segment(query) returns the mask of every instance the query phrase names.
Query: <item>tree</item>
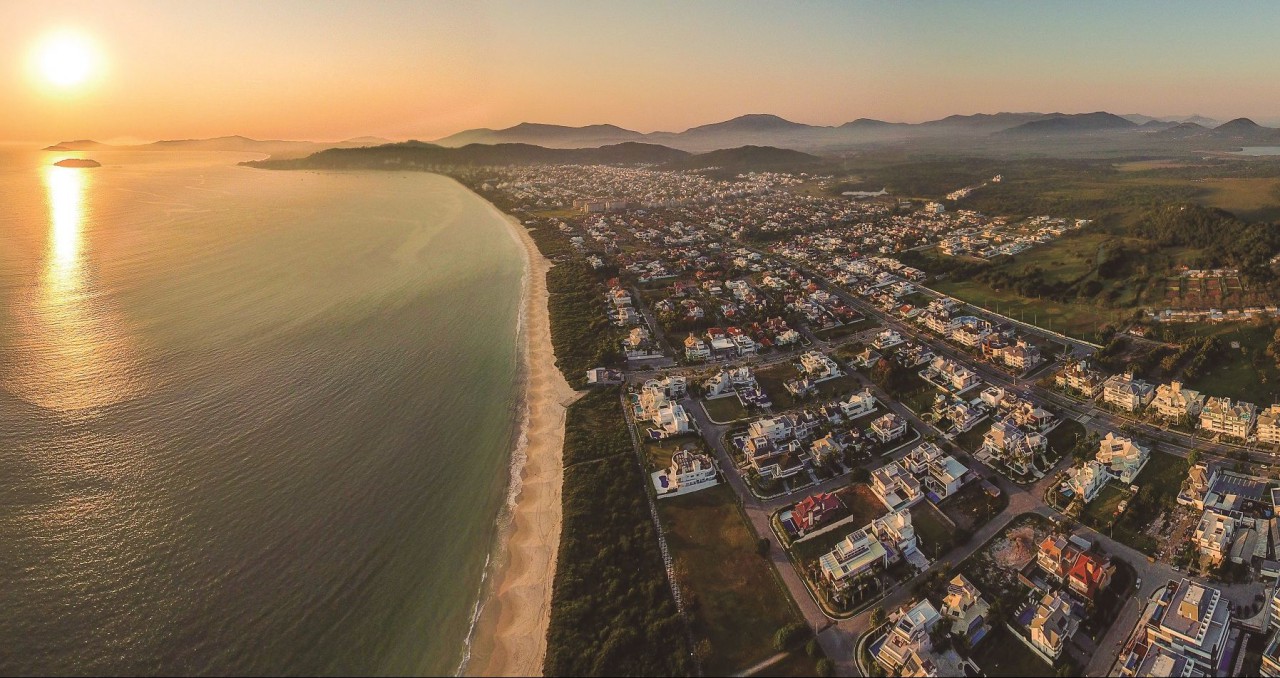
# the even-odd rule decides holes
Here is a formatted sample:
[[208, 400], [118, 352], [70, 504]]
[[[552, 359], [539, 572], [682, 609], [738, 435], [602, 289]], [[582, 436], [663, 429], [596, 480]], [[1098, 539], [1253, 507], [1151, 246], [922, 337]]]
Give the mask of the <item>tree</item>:
[[885, 610], [880, 605], [871, 610], [869, 620], [871, 627], [877, 627], [885, 623], [886, 619]]
[[1189, 466], [1193, 466], [1200, 462], [1201, 454], [1199, 450], [1193, 449], [1188, 453], [1187, 460]]
[[771, 547], [769, 539], [763, 537], [758, 539], [756, 546], [757, 553], [763, 557], [769, 554]]
[[805, 644], [805, 652], [808, 657], [816, 659], [822, 657], [822, 650], [815, 637]]
[[825, 657], [816, 661], [815, 668], [815, 675], [824, 678], [834, 675], [835, 666], [832, 660]]

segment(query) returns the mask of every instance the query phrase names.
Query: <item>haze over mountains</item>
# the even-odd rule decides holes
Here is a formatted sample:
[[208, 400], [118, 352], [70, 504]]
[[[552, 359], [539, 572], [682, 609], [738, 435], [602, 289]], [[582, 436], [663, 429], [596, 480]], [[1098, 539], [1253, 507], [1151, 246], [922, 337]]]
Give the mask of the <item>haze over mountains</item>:
[[1031, 136], [1130, 131], [1151, 132], [1185, 123], [1211, 128], [1219, 123], [1197, 115], [1160, 118], [1137, 114], [1122, 116], [1104, 112], [1076, 114], [1025, 112], [1003, 112], [992, 114], [958, 115], [921, 123], [901, 123], [862, 118], [836, 126], [821, 126], [795, 122], [771, 114], [749, 114], [721, 122], [698, 126], [677, 133], [663, 132], [642, 133], [612, 125], [593, 125], [582, 127], [527, 123], [499, 130], [486, 128], [467, 130], [433, 141], [440, 146], [457, 147], [469, 144], [524, 143], [556, 148], [577, 148], [640, 141], [696, 152], [753, 144], [814, 151], [867, 144], [960, 137], [980, 137], [1000, 133]]
[[[808, 125], [768, 114], [751, 114], [678, 132], [643, 133], [608, 124], [577, 127], [526, 122], [506, 129], [471, 129], [425, 144], [415, 141], [405, 143], [434, 148], [470, 148], [465, 165], [486, 157], [551, 158], [541, 151], [609, 148], [608, 157], [635, 157], [632, 161], [659, 164], [676, 162], [688, 155], [728, 149], [751, 155], [744, 147], [783, 149], [803, 153], [789, 159], [780, 156], [764, 158], [771, 167], [806, 162], [804, 154], [835, 156], [876, 148], [901, 147], [932, 153], [1013, 154], [1030, 153], [1069, 156], [1155, 152], [1188, 152], [1232, 150], [1244, 146], [1280, 145], [1280, 129], [1262, 126], [1245, 117], [1222, 123], [1197, 115], [1163, 118], [1136, 114], [1118, 115], [1102, 111], [1078, 114], [1018, 112], [950, 116], [922, 123], [901, 123], [862, 118], [837, 126]], [[231, 151], [264, 153], [277, 160], [303, 157], [329, 149], [358, 148], [391, 144], [379, 137], [360, 137], [332, 143], [303, 141], [257, 140], [237, 136], [210, 139], [170, 140], [135, 146], [109, 146], [90, 140], [67, 141], [48, 148], [54, 150], [92, 151], [102, 149]], [[477, 147], [506, 146], [497, 154]], [[544, 161], [578, 162], [568, 157]]]

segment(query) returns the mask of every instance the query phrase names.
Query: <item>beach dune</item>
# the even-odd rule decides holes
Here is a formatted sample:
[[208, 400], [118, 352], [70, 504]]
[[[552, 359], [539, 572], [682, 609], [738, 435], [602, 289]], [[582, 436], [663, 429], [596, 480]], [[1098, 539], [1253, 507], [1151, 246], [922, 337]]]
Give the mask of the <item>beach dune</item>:
[[557, 366], [551, 339], [546, 274], [553, 264], [541, 254], [526, 228], [512, 216], [503, 214], [526, 251], [527, 272], [523, 317], [527, 415], [525, 457], [505, 544], [498, 544], [498, 564], [473, 637], [470, 658], [463, 670], [466, 675], [505, 676], [542, 675], [551, 605], [551, 596], [561, 529], [562, 464], [566, 408], [581, 395], [569, 386]]

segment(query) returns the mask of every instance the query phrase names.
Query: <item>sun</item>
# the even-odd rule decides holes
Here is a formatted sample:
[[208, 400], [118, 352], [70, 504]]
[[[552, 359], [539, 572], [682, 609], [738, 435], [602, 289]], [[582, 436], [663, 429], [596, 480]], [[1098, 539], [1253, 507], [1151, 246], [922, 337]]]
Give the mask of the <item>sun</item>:
[[47, 83], [59, 89], [69, 89], [84, 84], [93, 76], [99, 65], [100, 59], [92, 42], [82, 35], [72, 32], [58, 32], [47, 37], [37, 46], [35, 63], [40, 77]]

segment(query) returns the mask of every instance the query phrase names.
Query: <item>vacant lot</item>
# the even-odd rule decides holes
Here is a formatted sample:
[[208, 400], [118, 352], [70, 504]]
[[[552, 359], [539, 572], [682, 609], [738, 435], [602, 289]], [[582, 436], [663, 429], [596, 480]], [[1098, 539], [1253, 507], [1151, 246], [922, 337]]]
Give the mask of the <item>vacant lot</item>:
[[918, 539], [920, 551], [933, 561], [940, 558], [955, 545], [956, 538], [955, 529], [932, 503], [926, 501], [922, 501], [910, 509], [914, 529]]
[[729, 396], [713, 399], [708, 399], [701, 401], [708, 416], [714, 421], [722, 423], [729, 423], [747, 417], [748, 413], [736, 396]]
[[1112, 537], [1149, 555], [1155, 555], [1164, 541], [1163, 529], [1171, 529], [1179, 508], [1176, 502], [1176, 497], [1189, 468], [1186, 459], [1161, 452], [1152, 452], [1149, 461], [1135, 480], [1140, 492], [1131, 499], [1129, 507], [1121, 518], [1116, 520], [1112, 528]]
[[689, 495], [661, 500], [659, 508], [675, 563], [675, 569], [687, 600], [691, 599], [696, 641], [709, 641], [711, 652], [703, 667], [709, 675], [722, 675], [740, 671], [774, 654], [772, 638], [779, 627], [800, 619], [793, 604], [778, 582], [769, 560], [756, 553], [756, 538], [739, 511], [732, 489], [725, 484]]
[[961, 529], [972, 532], [998, 514], [1008, 505], [1008, 497], [1003, 493], [998, 497], [991, 497], [984, 489], [981, 482], [973, 481], [956, 493], [942, 501], [938, 508]]
[[1013, 636], [1011, 631], [1002, 624], [990, 631], [973, 653], [972, 657], [982, 672], [988, 676], [1003, 677], [1048, 677], [1056, 675], [1055, 668], [1044, 661], [1018, 639]]

